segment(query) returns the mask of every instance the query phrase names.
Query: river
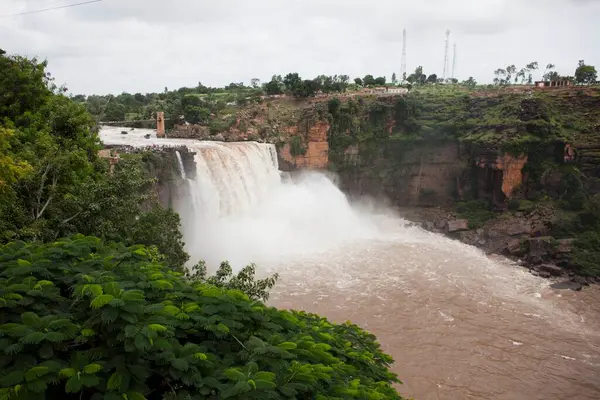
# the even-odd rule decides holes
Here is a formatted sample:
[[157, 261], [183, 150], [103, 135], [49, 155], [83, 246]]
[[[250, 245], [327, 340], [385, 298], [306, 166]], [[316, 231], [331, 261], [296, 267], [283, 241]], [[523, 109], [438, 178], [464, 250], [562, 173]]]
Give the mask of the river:
[[384, 350], [396, 360], [393, 369], [405, 383], [397, 388], [404, 395], [420, 400], [457, 399], [482, 399], [497, 400], [600, 399], [600, 288], [590, 287], [578, 292], [550, 289], [550, 281], [531, 275], [525, 270], [500, 257], [487, 257], [477, 249], [407, 224], [390, 210], [368, 205], [350, 205], [344, 196], [324, 174], [311, 173], [293, 182], [280, 181], [273, 145], [251, 143], [233, 144], [179, 140], [142, 139], [143, 130], [119, 136], [119, 128], [104, 128], [100, 135], [105, 143], [141, 145], [152, 143], [187, 146], [196, 153], [196, 181], [189, 181], [191, 196], [181, 199], [180, 206], [188, 252], [215, 265], [219, 260], [228, 259], [236, 269], [250, 262], [257, 262], [261, 274], [280, 273], [280, 279], [269, 302], [275, 306], [310, 311], [340, 322], [351, 320], [377, 335]]

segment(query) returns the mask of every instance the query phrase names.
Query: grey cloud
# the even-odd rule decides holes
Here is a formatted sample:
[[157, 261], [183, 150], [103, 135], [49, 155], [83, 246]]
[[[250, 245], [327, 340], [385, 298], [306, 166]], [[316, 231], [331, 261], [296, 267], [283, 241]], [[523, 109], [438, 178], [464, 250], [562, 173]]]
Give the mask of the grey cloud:
[[[480, 81], [491, 81], [495, 67], [510, 64], [523, 64], [535, 60], [542, 64], [552, 62], [569, 74], [579, 58], [600, 65], [599, 49], [592, 41], [600, 32], [594, 17], [599, 2], [567, 0], [425, 0], [414, 2], [391, 0], [193, 0], [106, 0], [100, 3], [0, 21], [0, 35], [3, 39], [2, 47], [10, 51], [49, 59], [52, 73], [76, 92], [152, 91], [194, 84], [220, 85], [235, 81], [248, 81], [255, 76], [265, 81], [272, 75], [296, 71], [307, 78], [322, 73], [346, 73], [356, 76], [371, 74], [389, 76], [400, 69], [402, 29], [408, 30], [408, 70], [422, 64], [427, 73], [442, 73], [444, 30], [451, 29], [451, 43], [458, 43], [457, 76], [461, 79], [473, 76]], [[41, 7], [38, 1], [0, 0], [1, 8], [16, 12]]]

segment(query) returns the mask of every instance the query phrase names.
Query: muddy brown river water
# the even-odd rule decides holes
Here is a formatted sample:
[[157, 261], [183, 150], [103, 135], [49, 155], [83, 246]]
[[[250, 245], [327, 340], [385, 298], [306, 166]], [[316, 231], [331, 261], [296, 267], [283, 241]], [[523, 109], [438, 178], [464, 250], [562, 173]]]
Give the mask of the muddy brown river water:
[[300, 309], [324, 315], [338, 322], [351, 320], [377, 335], [385, 351], [395, 358], [394, 370], [405, 383], [398, 388], [401, 393], [421, 400], [480, 399], [501, 400], [600, 399], [600, 287], [585, 288], [582, 292], [560, 291], [548, 288], [549, 281], [537, 277], [501, 258], [490, 259], [476, 249], [417, 228], [403, 228], [386, 240], [367, 240], [346, 245], [335, 250], [298, 258], [293, 261], [271, 268], [281, 273], [281, 280], [275, 289], [271, 303], [277, 306]]

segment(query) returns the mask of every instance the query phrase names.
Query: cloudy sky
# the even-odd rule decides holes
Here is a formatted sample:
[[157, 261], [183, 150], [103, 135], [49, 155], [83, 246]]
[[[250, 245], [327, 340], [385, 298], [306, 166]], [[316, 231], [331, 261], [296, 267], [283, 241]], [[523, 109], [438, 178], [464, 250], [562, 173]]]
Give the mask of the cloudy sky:
[[213, 86], [249, 80], [255, 77], [265, 81], [273, 75], [295, 71], [308, 78], [321, 74], [347, 73], [353, 77], [367, 74], [391, 76], [392, 72], [401, 72], [402, 28], [407, 28], [407, 68], [410, 72], [418, 65], [423, 65], [425, 73], [443, 73], [445, 29], [450, 29], [450, 69], [452, 64], [452, 44], [457, 43], [456, 77], [462, 80], [472, 76], [480, 82], [492, 81], [494, 69], [511, 64], [519, 67], [536, 60], [542, 65], [553, 62], [561, 74], [572, 74], [579, 59], [600, 67], [600, 0], [106, 0], [93, 4], [22, 16], [12, 14], [77, 3], [86, 0], [0, 0], [0, 47], [9, 52], [49, 59], [49, 68], [59, 83], [66, 83], [72, 93], [150, 92], [196, 85], [199, 81], [206, 85]]

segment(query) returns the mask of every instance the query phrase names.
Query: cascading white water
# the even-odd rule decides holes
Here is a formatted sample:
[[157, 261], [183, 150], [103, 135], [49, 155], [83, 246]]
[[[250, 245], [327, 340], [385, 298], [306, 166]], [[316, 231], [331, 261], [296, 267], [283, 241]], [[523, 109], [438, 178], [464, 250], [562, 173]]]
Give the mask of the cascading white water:
[[369, 221], [363, 220], [352, 210], [344, 195], [323, 175], [314, 173], [301, 176], [297, 182], [283, 181], [278, 168], [276, 150], [273, 144], [247, 143], [219, 143], [197, 142], [188, 146], [195, 152], [196, 170], [195, 192], [200, 196], [199, 206], [194, 208], [193, 216], [185, 213], [189, 208], [180, 207], [188, 249], [193, 259], [203, 259], [213, 266], [224, 260], [230, 261], [235, 268], [240, 268], [249, 263], [284, 258], [309, 252], [328, 249], [348, 240], [373, 234]]
[[141, 129], [130, 135], [120, 135], [118, 127], [103, 130], [102, 139], [109, 144], [186, 146], [195, 153], [196, 180], [187, 179], [189, 190], [177, 206], [182, 220], [187, 248], [193, 260], [205, 259], [211, 268], [228, 259], [236, 269], [250, 262], [258, 263], [260, 275], [277, 271], [281, 277], [272, 294], [271, 304], [316, 312], [339, 321], [351, 320], [377, 334], [385, 350], [397, 360], [394, 369], [406, 383], [399, 389], [405, 395], [425, 399], [446, 399], [539, 400], [551, 398], [598, 399], [600, 392], [600, 324], [598, 320], [598, 291], [556, 292], [548, 288], [549, 282], [534, 276], [503, 259], [490, 259], [477, 249], [405, 224], [404, 220], [373, 209], [366, 211], [350, 205], [345, 197], [325, 175], [312, 172], [293, 180], [280, 178], [274, 146], [268, 144], [200, 142], [189, 140], [144, 140]]
[[186, 180], [186, 174], [182, 158], [180, 152], [177, 150], [175, 151], [178, 162], [180, 173], [180, 177], [184, 180]]

